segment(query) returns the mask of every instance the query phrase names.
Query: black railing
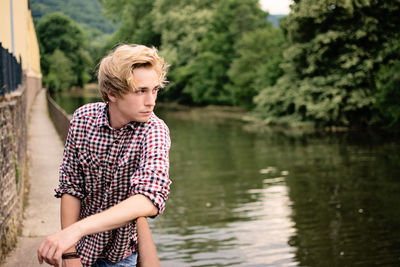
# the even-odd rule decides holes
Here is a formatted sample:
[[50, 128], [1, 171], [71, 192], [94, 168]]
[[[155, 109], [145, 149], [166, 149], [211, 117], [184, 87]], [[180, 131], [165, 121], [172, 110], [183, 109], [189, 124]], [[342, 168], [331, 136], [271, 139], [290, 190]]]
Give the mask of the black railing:
[[21, 56], [18, 64], [17, 59], [4, 48], [0, 41], [0, 97], [6, 94], [16, 90], [22, 81], [22, 65]]

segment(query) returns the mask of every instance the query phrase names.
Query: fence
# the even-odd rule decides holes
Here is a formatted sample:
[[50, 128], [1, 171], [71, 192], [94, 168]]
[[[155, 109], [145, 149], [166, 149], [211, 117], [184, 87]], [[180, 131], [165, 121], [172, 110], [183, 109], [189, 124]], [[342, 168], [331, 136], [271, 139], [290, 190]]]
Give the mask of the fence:
[[0, 98], [6, 94], [16, 90], [18, 86], [22, 81], [22, 65], [21, 56], [19, 59], [19, 64], [16, 58], [5, 49], [0, 42]]

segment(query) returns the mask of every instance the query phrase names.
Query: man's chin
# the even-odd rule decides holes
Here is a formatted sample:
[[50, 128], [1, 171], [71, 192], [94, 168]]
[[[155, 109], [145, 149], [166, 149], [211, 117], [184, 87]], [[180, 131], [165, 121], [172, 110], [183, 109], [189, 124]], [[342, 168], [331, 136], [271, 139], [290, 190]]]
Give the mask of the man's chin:
[[135, 121], [140, 123], [144, 123], [149, 121], [151, 116], [150, 115], [148, 116], [140, 116], [138, 119], [137, 117]]

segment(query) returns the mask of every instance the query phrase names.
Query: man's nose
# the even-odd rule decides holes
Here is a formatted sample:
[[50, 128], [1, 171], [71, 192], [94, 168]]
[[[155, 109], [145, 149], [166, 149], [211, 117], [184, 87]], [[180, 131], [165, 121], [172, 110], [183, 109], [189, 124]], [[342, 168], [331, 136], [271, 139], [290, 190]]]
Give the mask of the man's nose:
[[149, 92], [146, 96], [145, 103], [146, 106], [155, 106], [156, 98], [157, 98], [157, 94], [153, 94], [153, 92]]

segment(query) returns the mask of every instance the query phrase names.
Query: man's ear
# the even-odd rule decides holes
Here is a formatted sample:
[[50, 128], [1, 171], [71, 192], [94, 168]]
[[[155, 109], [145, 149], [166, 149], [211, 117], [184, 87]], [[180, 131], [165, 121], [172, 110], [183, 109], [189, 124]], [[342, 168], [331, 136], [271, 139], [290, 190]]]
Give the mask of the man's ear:
[[112, 102], [116, 102], [117, 96], [115, 96], [115, 94], [109, 89], [108, 88], [107, 93], [108, 97], [111, 103]]

